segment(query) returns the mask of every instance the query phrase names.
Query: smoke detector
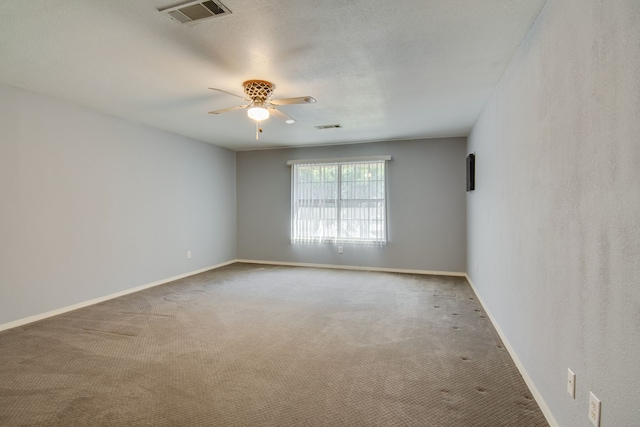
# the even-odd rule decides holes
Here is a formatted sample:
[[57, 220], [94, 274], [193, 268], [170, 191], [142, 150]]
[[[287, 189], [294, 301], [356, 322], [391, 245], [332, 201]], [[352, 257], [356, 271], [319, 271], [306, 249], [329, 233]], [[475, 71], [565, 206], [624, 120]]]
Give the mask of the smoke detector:
[[207, 0], [209, 1], [191, 1], [167, 8], [159, 9], [159, 12], [168, 14], [172, 18], [184, 24], [188, 24], [197, 21], [227, 15], [232, 13], [228, 8], [219, 1]]

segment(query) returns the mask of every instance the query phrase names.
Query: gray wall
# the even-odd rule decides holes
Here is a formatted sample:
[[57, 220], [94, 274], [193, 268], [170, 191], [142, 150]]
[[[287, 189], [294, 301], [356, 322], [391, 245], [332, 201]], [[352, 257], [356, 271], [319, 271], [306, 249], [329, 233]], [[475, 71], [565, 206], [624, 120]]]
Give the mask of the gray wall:
[[[207, 144], [141, 126], [7, 86], [0, 87], [0, 325], [224, 262], [235, 258], [235, 153]], [[186, 250], [192, 250], [192, 259], [186, 259]]]
[[[466, 253], [465, 159], [466, 138], [451, 138], [445, 139], [383, 142], [337, 146], [237, 152], [237, 212], [238, 259], [362, 266], [459, 272], [465, 271]], [[329, 244], [290, 244], [290, 169], [285, 162], [293, 159], [328, 158], [370, 155], [393, 155], [388, 167], [388, 227], [389, 243], [385, 248], [351, 245], [345, 245], [343, 254], [338, 254], [336, 246]]]
[[[602, 400], [602, 426], [636, 426], [640, 424], [640, 284], [640, 45], [640, 3], [636, 0], [550, 0], [548, 4], [476, 124], [469, 139], [469, 151], [477, 154], [477, 190], [468, 195], [468, 270], [480, 294], [560, 426], [591, 426], [586, 416], [590, 389]], [[567, 367], [577, 374], [577, 397], [574, 401], [566, 391]]]

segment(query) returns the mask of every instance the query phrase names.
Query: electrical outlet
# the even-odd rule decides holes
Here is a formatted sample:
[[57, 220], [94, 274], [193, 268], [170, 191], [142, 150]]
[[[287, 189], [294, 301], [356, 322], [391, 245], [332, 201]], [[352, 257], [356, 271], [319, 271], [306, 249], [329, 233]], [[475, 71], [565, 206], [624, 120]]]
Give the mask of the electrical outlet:
[[338, 252], [339, 254], [343, 254], [343, 246], [338, 246]]
[[189, 251], [191, 250], [187, 251], [187, 259], [191, 259], [192, 255], [191, 251]]
[[567, 385], [567, 390], [570, 395], [575, 399], [575, 387], [576, 375], [569, 369], [568, 368]]
[[600, 419], [601, 401], [590, 391], [589, 410], [588, 417], [592, 424], [596, 427], [600, 427]]

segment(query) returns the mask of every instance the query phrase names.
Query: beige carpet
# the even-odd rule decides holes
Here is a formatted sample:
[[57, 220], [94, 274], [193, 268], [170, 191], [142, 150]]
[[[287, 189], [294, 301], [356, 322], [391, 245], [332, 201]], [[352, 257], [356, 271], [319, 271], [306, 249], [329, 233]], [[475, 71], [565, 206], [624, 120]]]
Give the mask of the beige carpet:
[[470, 426], [544, 426], [548, 425], [467, 282], [463, 278], [236, 264], [0, 333], [0, 426]]

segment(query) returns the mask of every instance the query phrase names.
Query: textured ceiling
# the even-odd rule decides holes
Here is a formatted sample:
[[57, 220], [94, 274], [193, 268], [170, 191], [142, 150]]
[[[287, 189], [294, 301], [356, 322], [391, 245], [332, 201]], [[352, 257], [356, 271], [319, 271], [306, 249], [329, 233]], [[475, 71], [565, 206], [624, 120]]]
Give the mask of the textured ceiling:
[[[1, 0], [0, 5], [0, 82], [78, 104], [112, 115], [235, 150], [452, 136], [466, 136], [546, 0], [413, 0], [395, 1], [365, 0], [306, 2], [290, 0], [255, 1], [243, 0], [222, 1], [233, 14], [188, 25], [180, 24], [157, 10], [177, 3], [171, 0], [29, 0]], [[242, 82], [249, 79], [266, 79], [277, 85], [273, 99], [309, 95], [317, 98], [317, 104], [284, 106], [280, 109], [298, 121], [290, 126], [272, 117], [264, 123], [260, 141], [255, 141], [255, 126], [243, 110], [212, 116], [206, 112], [242, 104], [239, 98], [206, 89], [215, 87], [242, 94]], [[341, 123], [341, 129], [318, 130], [314, 126]]]

